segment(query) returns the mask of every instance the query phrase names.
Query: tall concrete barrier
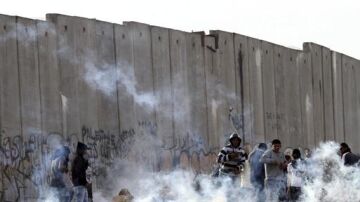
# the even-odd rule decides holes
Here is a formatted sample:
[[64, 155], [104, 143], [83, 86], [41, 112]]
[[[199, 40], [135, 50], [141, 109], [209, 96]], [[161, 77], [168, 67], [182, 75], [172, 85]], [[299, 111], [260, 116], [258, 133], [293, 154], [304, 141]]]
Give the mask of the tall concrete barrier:
[[0, 168], [0, 201], [33, 201], [44, 197], [48, 182], [51, 153], [61, 145], [68, 145], [74, 154], [78, 141], [86, 143], [89, 147], [92, 179], [94, 189], [114, 186], [105, 180], [108, 168], [115, 168], [129, 162], [153, 171], [168, 171], [178, 167], [208, 174], [216, 163], [217, 153], [228, 141], [228, 136], [233, 132], [239, 133], [247, 150], [261, 142], [269, 143], [276, 138], [280, 139], [284, 147], [314, 148], [324, 141], [348, 142], [355, 152], [360, 152], [359, 124], [360, 120], [360, 61], [315, 43], [304, 43], [303, 50], [296, 50], [243, 35], [216, 30], [207, 35], [203, 32], [186, 32], [135, 22], [126, 22], [121, 25], [97, 20], [58, 14], [47, 14], [47, 22], [11, 16], [0, 15]]

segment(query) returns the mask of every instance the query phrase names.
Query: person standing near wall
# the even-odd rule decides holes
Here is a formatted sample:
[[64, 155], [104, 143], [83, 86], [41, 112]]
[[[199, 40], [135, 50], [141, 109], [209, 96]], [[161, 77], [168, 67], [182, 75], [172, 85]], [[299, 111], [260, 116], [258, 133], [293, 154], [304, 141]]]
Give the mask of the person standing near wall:
[[71, 182], [69, 180], [68, 171], [69, 171], [68, 167], [70, 150], [68, 146], [63, 146], [56, 150], [55, 151], [51, 159], [50, 174], [50, 186], [54, 192], [56, 200], [57, 198], [59, 202], [70, 202], [72, 198], [72, 189], [71, 191], [72, 186]]
[[88, 150], [88, 147], [84, 143], [78, 142], [77, 146], [76, 155], [72, 163], [72, 170], [71, 168], [72, 176], [72, 181], [74, 185], [74, 193], [75, 201], [78, 202], [89, 202], [88, 195], [87, 187], [88, 183], [86, 177], [86, 171], [89, 166], [87, 150]]
[[220, 152], [218, 155], [218, 159], [217, 162], [221, 165], [219, 171], [219, 176], [227, 176], [233, 179], [234, 181], [240, 178], [240, 175], [244, 167], [244, 164], [247, 158], [247, 155], [240, 145], [242, 140], [241, 139], [238, 135], [237, 133], [233, 133], [230, 137], [229, 140], [230, 144], [226, 145]]
[[288, 186], [289, 184], [288, 192], [288, 196], [290, 201], [298, 201], [302, 192], [301, 188], [303, 184], [304, 168], [303, 161], [301, 158], [301, 154], [299, 149], [294, 149], [292, 153], [293, 160], [289, 163], [287, 167], [288, 177]]
[[281, 141], [275, 138], [272, 142], [272, 149], [265, 152], [259, 161], [265, 164], [265, 177], [266, 197], [266, 201], [278, 201], [279, 199], [283, 199], [286, 194], [285, 192], [286, 186], [286, 180], [284, 170], [286, 166], [284, 154], [280, 152], [281, 146]]
[[351, 150], [349, 146], [344, 142], [340, 144], [340, 150], [341, 158], [343, 161], [345, 166], [350, 166], [355, 165], [359, 163], [360, 157], [357, 155], [351, 152]]
[[265, 176], [265, 172], [264, 163], [260, 162], [260, 160], [262, 156], [267, 149], [267, 145], [265, 143], [261, 143], [249, 154], [250, 174], [250, 181], [252, 185], [255, 189], [257, 194], [258, 201], [265, 201], [264, 186]]

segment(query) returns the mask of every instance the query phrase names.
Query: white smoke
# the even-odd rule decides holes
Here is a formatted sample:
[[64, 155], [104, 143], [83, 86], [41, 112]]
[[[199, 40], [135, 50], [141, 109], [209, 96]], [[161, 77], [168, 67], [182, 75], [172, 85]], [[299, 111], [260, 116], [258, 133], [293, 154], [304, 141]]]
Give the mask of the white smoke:
[[318, 149], [315, 150], [311, 159], [307, 170], [309, 178], [304, 187], [303, 201], [360, 201], [360, 192], [358, 191], [360, 188], [360, 171], [359, 167], [345, 166], [339, 155], [338, 156], [339, 145], [334, 142], [328, 142], [326, 143], [321, 143]]
[[118, 66], [105, 63], [101, 65], [96, 65], [91, 59], [86, 61], [85, 68], [85, 72], [84, 79], [88, 85], [98, 90], [107, 96], [111, 96], [116, 95], [117, 85], [125, 87], [127, 93], [133, 97], [135, 103], [145, 108], [153, 108], [157, 106], [159, 101], [151, 90], [151, 92], [140, 92], [138, 89], [138, 83], [133, 70], [132, 66], [126, 63], [123, 63]]
[[[236, 181], [233, 184], [230, 179], [213, 178], [209, 175], [205, 174], [196, 174], [191, 170], [176, 170], [169, 172], [152, 172], [139, 165], [122, 160], [113, 167], [109, 169], [109, 183], [111, 182], [113, 189], [105, 194], [100, 191], [95, 194], [95, 201], [109, 201], [113, 197], [123, 188], [127, 188], [134, 196], [136, 202], [168, 201], [179, 202], [218, 202], [235, 200], [248, 201], [256, 201], [255, 193], [252, 187], [247, 183], [243, 183]], [[360, 201], [360, 169], [357, 167], [348, 167], [343, 165], [343, 162], [338, 154], [339, 146], [336, 142], [328, 142], [326, 143], [321, 143], [319, 147], [313, 151], [313, 156], [306, 160], [303, 193], [300, 200], [304, 202], [323, 201]]]
[[197, 175], [193, 172], [189, 170], [175, 170], [171, 172], [149, 172], [139, 166], [136, 166], [128, 162], [126, 163], [122, 162], [117, 165], [117, 171], [112, 173], [112, 179], [119, 179], [115, 186], [117, 188], [113, 191], [113, 195], [107, 196], [104, 194], [96, 193], [95, 201], [110, 201], [112, 197], [116, 195], [123, 188], [128, 188], [135, 198], [134, 201], [139, 202], [167, 201], [180, 202], [223, 202], [240, 197], [245, 201], [254, 201], [255, 196], [251, 189], [244, 188], [240, 188], [240, 181], [233, 182], [228, 178], [221, 179], [212, 177], [208, 175]]

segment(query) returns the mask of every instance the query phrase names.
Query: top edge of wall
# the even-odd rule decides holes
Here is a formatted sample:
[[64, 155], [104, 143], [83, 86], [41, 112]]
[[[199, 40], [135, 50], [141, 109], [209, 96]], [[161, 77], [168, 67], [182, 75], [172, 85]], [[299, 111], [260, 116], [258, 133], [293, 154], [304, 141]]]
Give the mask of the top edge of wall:
[[206, 35], [204, 31], [196, 31], [190, 32], [159, 26], [133, 21], [124, 21], [123, 24], [114, 23], [100, 20], [98, 20], [95, 18], [88, 18], [77, 16], [66, 15], [57, 13], [49, 13], [47, 14], [46, 15], [46, 21], [30, 19], [25, 17], [0, 14], [0, 17], [7, 18], [12, 18], [29, 20], [33, 20], [37, 22], [56, 22], [56, 18], [59, 17], [63, 17], [74, 18], [84, 20], [94, 20], [98, 22], [105, 23], [113, 24], [115, 26], [127, 26], [133, 24], [137, 24], [141, 25], [146, 26], [162, 29], [166, 29], [170, 31], [174, 31], [183, 33], [188, 34], [199, 34], [203, 36], [209, 36], [218, 37], [220, 33], [221, 34], [230, 34], [234, 36], [241, 36], [246, 38], [249, 40], [258, 40], [261, 42], [269, 43], [269, 44], [274, 46], [281, 47], [296, 51], [300, 51], [307, 52], [311, 51], [312, 47], [324, 48], [337, 53], [353, 59], [356, 60], [360, 60], [358, 59], [339, 52], [334, 51], [327, 47], [313, 42], [304, 42], [303, 45], [302, 49], [298, 49], [278, 44], [264, 40], [244, 35], [238, 33], [225, 31], [221, 30], [210, 30], [208, 35]]

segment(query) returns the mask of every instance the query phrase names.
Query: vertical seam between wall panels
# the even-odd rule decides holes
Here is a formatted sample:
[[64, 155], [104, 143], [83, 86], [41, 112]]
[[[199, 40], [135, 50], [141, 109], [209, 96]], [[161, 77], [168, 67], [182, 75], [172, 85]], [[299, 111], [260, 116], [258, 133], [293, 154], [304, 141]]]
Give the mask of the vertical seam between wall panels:
[[322, 112], [323, 120], [323, 135], [322, 140], [324, 143], [327, 139], [327, 131], [328, 133], [326, 126], [326, 108], [325, 93], [325, 89], [326, 83], [325, 85], [324, 68], [324, 47], [320, 47], [321, 53], [321, 67], [322, 89], [321, 93], [322, 97], [322, 104], [323, 114]]
[[21, 77], [19, 59], [19, 47], [18, 34], [17, 30], [18, 22], [18, 17], [15, 17], [15, 27], [16, 43], [17, 63], [17, 67], [18, 73], [17, 71], [18, 77], [18, 85], [19, 103], [19, 109], [20, 115], [19, 113], [20, 119], [20, 133], [23, 139], [24, 134], [23, 133], [23, 124], [22, 109], [22, 105], [21, 88]]
[[[260, 40], [262, 41], [259, 41], [259, 47], [261, 51], [259, 52], [261, 53], [260, 58], [260, 68], [261, 74], [260, 72], [261, 91], [262, 110], [262, 114], [263, 130], [264, 142], [266, 141], [266, 134], [265, 119], [264, 115], [265, 115], [264, 92], [263, 71], [263, 56], [262, 58], [263, 54], [262, 46], [264, 41]], [[256, 54], [255, 57], [256, 59]]]
[[209, 126], [209, 122], [208, 101], [207, 83], [206, 66], [207, 61], [206, 52], [206, 37], [204, 34], [200, 36], [204, 38], [202, 39], [204, 42], [202, 49], [203, 53], [203, 63], [204, 81], [204, 86], [205, 100], [206, 124], [206, 134], [209, 151], [210, 151], [210, 145]]
[[171, 44], [172, 38], [169, 29], [167, 31], [168, 37], [169, 59], [170, 77], [170, 86], [171, 92], [170, 90], [171, 96], [171, 116], [172, 134], [172, 144], [174, 144], [170, 147], [173, 147], [175, 144], [175, 120], [174, 111], [175, 113], [174, 106], [174, 94], [173, 71], [172, 61], [171, 52]]
[[333, 117], [332, 121], [333, 133], [333, 140], [336, 141], [336, 133], [335, 113], [335, 91], [334, 93], [335, 88], [334, 83], [333, 66], [333, 57], [332, 57], [334, 52], [330, 50], [330, 56], [329, 54], [330, 62], [330, 69], [331, 77], [330, 82], [331, 80], [332, 94], [332, 110]]
[[341, 97], [342, 101], [342, 111], [343, 121], [342, 119], [343, 125], [343, 141], [345, 142], [346, 133], [345, 126], [346, 128], [345, 119], [345, 115], [344, 98], [344, 78], [343, 74], [344, 74], [343, 68], [344, 70], [343, 61], [343, 56], [341, 53], [340, 57], [341, 69], [341, 85], [342, 93]]
[[[154, 69], [155, 69], [154, 65], [153, 54], [153, 50], [152, 33], [152, 26], [148, 25], [150, 26], [147, 26], [149, 32], [150, 38], [150, 58], [151, 62], [152, 80], [152, 93], [156, 100], [157, 99], [158, 99], [156, 95], [155, 82], [155, 77], [154, 79], [155, 74], [153, 73], [155, 73]], [[157, 125], [157, 112], [156, 110], [158, 107], [156, 104], [152, 110], [154, 114], [154, 117], [155, 125]]]
[[114, 55], [115, 71], [116, 78], [115, 81], [116, 90], [117, 110], [117, 118], [118, 118], [117, 122], [119, 135], [121, 134], [120, 115], [119, 97], [118, 80], [119, 77], [118, 72], [118, 68], [117, 54], [116, 37], [115, 24], [112, 24], [113, 36], [113, 41], [114, 47], [113, 45], [114, 51]]
[[[38, 73], [38, 81], [39, 93], [40, 111], [40, 126], [41, 130], [40, 133], [42, 134], [44, 132], [43, 119], [42, 98], [41, 81], [40, 61], [40, 55], [39, 42], [39, 38], [38, 38], [40, 35], [38, 28], [37, 30], [38, 26], [37, 21], [35, 21], [35, 25], [36, 33], [37, 33], [35, 37], [37, 59], [38, 60], [37, 64], [38, 68], [37, 67]], [[48, 132], [47, 130], [46, 133]]]

